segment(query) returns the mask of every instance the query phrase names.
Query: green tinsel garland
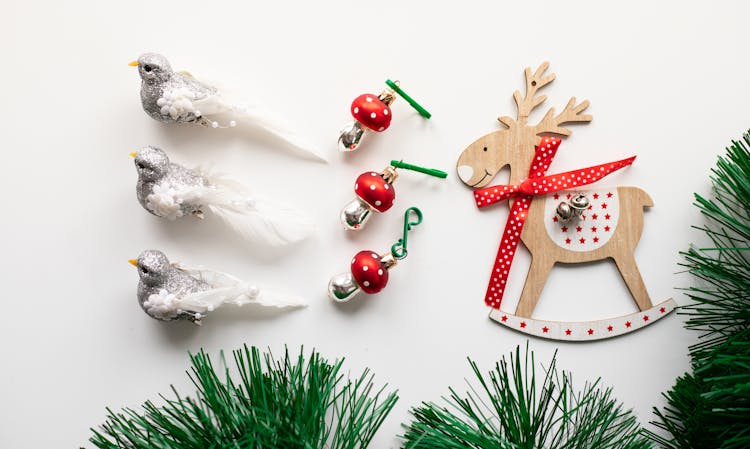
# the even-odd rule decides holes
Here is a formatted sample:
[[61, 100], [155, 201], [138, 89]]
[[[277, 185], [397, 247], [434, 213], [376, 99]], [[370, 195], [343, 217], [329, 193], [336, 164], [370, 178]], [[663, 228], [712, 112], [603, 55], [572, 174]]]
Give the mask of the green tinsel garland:
[[562, 449], [647, 448], [651, 447], [633, 413], [612, 397], [611, 389], [598, 389], [599, 380], [587, 384], [578, 392], [573, 388], [571, 374], [557, 370], [554, 356], [540, 383], [537, 378], [534, 354], [527, 349], [523, 359], [518, 346], [509, 361], [504, 357], [487, 376], [483, 375], [475, 363], [469, 360], [478, 384], [463, 396], [451, 388], [449, 397], [444, 399], [446, 406], [427, 402], [412, 410], [414, 420], [406, 427], [404, 448], [411, 449]]
[[[157, 449], [161, 448], [188, 449], [227, 449], [231, 448], [254, 449], [355, 449], [367, 447], [379, 427], [397, 400], [396, 392], [385, 394], [384, 387], [376, 390], [367, 371], [355, 379], [345, 379], [340, 372], [342, 361], [329, 362], [313, 351], [306, 360], [302, 352], [294, 359], [286, 352], [282, 360], [277, 361], [268, 353], [262, 357], [259, 349], [246, 347], [233, 353], [237, 376], [232, 376], [228, 367], [216, 369], [204, 351], [191, 356], [192, 370], [190, 377], [198, 390], [195, 398], [181, 397], [173, 387], [174, 399], [162, 397], [163, 405], [146, 402], [141, 413], [128, 408], [117, 414], [108, 409], [108, 420], [99, 430], [93, 429], [92, 443], [101, 449]], [[216, 371], [225, 373], [221, 379]]]
[[696, 194], [695, 203], [709, 223], [699, 229], [713, 242], [709, 248], [692, 247], [683, 254], [686, 260], [683, 265], [699, 280], [696, 285], [686, 290], [693, 303], [682, 308], [680, 313], [687, 316], [686, 328], [700, 332], [699, 342], [690, 348], [693, 372], [680, 377], [670, 391], [664, 394], [668, 403], [664, 410], [654, 409], [657, 419], [653, 424], [669, 435], [651, 433], [652, 439], [667, 449], [685, 448], [738, 449], [750, 448], [750, 151], [750, 134], [745, 133], [742, 141], [733, 141], [725, 157], [720, 157], [711, 177], [714, 198], [710, 200]]

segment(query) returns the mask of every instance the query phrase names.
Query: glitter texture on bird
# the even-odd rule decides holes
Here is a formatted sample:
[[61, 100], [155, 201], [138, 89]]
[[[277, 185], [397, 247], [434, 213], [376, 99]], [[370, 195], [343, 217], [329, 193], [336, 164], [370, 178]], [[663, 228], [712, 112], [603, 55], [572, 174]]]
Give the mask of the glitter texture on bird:
[[138, 175], [136, 191], [138, 200], [147, 211], [156, 216], [172, 220], [188, 215], [202, 219], [207, 210], [220, 218], [239, 234], [251, 242], [274, 247], [282, 246], [302, 240], [314, 232], [315, 226], [311, 219], [299, 212], [253, 192], [243, 185], [223, 175], [217, 174], [201, 168], [191, 169], [172, 162], [163, 150], [152, 146], [147, 146], [132, 154]]
[[155, 120], [167, 123], [195, 123], [211, 128], [225, 128], [244, 127], [263, 130], [309, 158], [325, 161], [316, 146], [301, 138], [271, 112], [257, 105], [240, 103], [225, 97], [218, 87], [202, 81], [185, 71], [174, 71], [165, 56], [154, 53], [145, 53], [129, 64], [137, 68], [142, 81], [141, 90], [141, 101], [144, 111]]
[[228, 274], [199, 267], [189, 267], [179, 263], [171, 263], [161, 250], [147, 250], [129, 262], [137, 268], [140, 279], [137, 292], [138, 302], [146, 313], [153, 318], [162, 321], [186, 320], [200, 325], [207, 314], [226, 304], [238, 306], [253, 304], [270, 307], [283, 308], [306, 306], [304, 300], [295, 296], [282, 294], [264, 289]]

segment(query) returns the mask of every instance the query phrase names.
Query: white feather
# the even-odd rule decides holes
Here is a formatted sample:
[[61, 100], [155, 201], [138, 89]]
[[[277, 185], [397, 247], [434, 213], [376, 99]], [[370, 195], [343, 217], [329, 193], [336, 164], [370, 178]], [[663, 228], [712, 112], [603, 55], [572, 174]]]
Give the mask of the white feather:
[[246, 239], [274, 246], [280, 246], [299, 241], [307, 237], [315, 230], [315, 226], [310, 218], [299, 212], [275, 201], [250, 192], [248, 188], [238, 182], [220, 175], [198, 169], [209, 185], [204, 187], [195, 188], [181, 193], [181, 200], [185, 202], [204, 205]]
[[202, 118], [215, 127], [231, 127], [242, 123], [252, 125], [260, 128], [282, 140], [293, 147], [306, 153], [318, 160], [325, 162], [327, 161], [320, 153], [318, 148], [295, 133], [273, 113], [256, 105], [243, 105], [235, 104], [226, 99], [220, 94], [216, 94], [192, 101], [191, 105], [194, 112], [199, 113]]
[[175, 267], [200, 280], [205, 282], [215, 288], [204, 291], [189, 294], [179, 298], [179, 307], [183, 310], [202, 314], [206, 314], [226, 304], [241, 306], [248, 304], [256, 304], [269, 307], [283, 308], [307, 306], [306, 301], [296, 296], [281, 294], [271, 291], [262, 290], [254, 285], [241, 280], [229, 274], [200, 267], [190, 267], [175, 263]]

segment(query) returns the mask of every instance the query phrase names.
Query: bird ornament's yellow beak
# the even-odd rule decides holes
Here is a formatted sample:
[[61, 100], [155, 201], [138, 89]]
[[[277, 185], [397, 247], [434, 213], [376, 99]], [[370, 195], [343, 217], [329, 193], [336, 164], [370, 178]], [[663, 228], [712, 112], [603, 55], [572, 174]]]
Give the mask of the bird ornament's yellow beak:
[[137, 260], [133, 259], [129, 259], [128, 262], [132, 265], [136, 267], [137, 267]]
[[127, 64], [132, 67], [137, 67], [139, 64], [137, 60], [134, 60]]

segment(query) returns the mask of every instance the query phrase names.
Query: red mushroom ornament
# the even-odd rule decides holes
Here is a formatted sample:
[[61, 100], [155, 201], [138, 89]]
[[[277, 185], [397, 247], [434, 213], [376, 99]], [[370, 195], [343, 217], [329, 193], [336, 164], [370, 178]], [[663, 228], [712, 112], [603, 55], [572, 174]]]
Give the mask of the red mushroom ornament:
[[379, 97], [372, 94], [363, 94], [354, 99], [351, 105], [351, 112], [353, 117], [361, 124], [373, 131], [382, 132], [390, 126], [392, 116], [389, 104], [395, 99], [391, 91], [384, 91]]
[[[387, 284], [389, 277], [389, 269], [397, 264], [398, 260], [405, 258], [407, 254], [407, 233], [412, 227], [422, 223], [422, 212], [417, 207], [411, 207], [406, 210], [404, 218], [404, 230], [403, 237], [394, 244], [388, 254], [382, 255], [370, 250], [364, 250], [357, 253], [352, 259], [349, 271], [332, 277], [328, 285], [328, 293], [330, 298], [337, 302], [347, 302], [362, 291], [368, 294], [374, 294], [380, 292]], [[410, 217], [413, 212], [416, 216], [416, 220], [410, 221]]]
[[395, 190], [392, 185], [398, 176], [396, 168], [403, 168], [441, 178], [447, 177], [447, 173], [439, 170], [424, 168], [394, 160], [380, 173], [372, 171], [360, 174], [355, 182], [354, 189], [356, 197], [341, 210], [340, 218], [346, 230], [361, 230], [370, 218], [373, 212], [383, 213], [390, 209], [395, 200]]
[[348, 152], [356, 150], [359, 146], [367, 131], [381, 132], [386, 130], [391, 125], [392, 115], [390, 106], [398, 94], [408, 101], [422, 116], [428, 118], [432, 115], [412, 99], [399, 87], [398, 83], [387, 79], [386, 84], [390, 87], [378, 95], [366, 93], [355, 98], [350, 107], [350, 111], [354, 121], [346, 125], [340, 132], [338, 140], [338, 147], [341, 152]]

